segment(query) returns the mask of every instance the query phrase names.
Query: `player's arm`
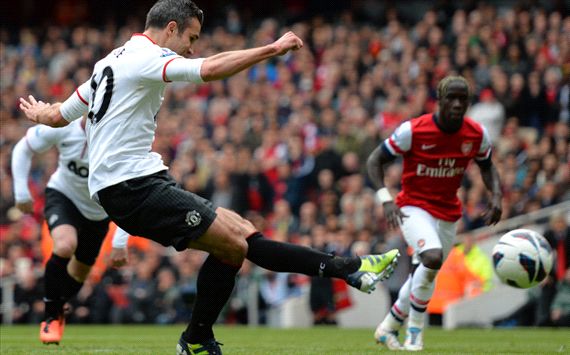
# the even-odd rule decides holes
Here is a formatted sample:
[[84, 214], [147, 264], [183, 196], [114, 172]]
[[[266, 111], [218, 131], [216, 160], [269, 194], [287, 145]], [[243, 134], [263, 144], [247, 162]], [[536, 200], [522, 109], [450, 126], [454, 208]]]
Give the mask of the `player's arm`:
[[502, 213], [502, 196], [500, 178], [496, 168], [493, 163], [490, 156], [484, 160], [476, 160], [481, 172], [482, 179], [486, 187], [491, 193], [491, 199], [488, 208], [483, 214], [484, 219], [488, 225], [494, 225], [500, 221]]
[[13, 179], [13, 183], [16, 206], [19, 210], [25, 213], [33, 213], [33, 200], [28, 187], [28, 179], [31, 167], [32, 158], [35, 153], [41, 153], [46, 151], [55, 146], [65, 133], [60, 130], [45, 126], [38, 125], [28, 129], [25, 136], [15, 145], [12, 154], [12, 162], [11, 167]]
[[394, 161], [396, 157], [389, 152], [386, 148], [384, 144], [381, 144], [372, 151], [367, 160], [367, 166], [368, 174], [372, 182], [377, 189], [381, 189], [386, 188], [384, 184], [384, 172], [385, 166], [389, 165]]
[[483, 127], [483, 132], [481, 145], [478, 153], [475, 157], [475, 160], [479, 167], [483, 181], [486, 187], [492, 194], [488, 208], [483, 214], [484, 219], [488, 225], [493, 225], [499, 222], [502, 214], [502, 195], [500, 178], [496, 168], [492, 161], [492, 149], [489, 136], [487, 130]]
[[227, 78], [264, 60], [277, 56], [283, 55], [289, 51], [300, 49], [303, 45], [303, 41], [292, 32], [288, 32], [271, 44], [260, 47], [242, 50], [223, 52], [206, 58], [202, 64], [200, 74], [204, 81], [209, 81]]
[[302, 47], [304, 42], [290, 31], [273, 43], [265, 46], [241, 50], [223, 52], [206, 58], [190, 59], [185, 59], [181, 56], [171, 57], [168, 55], [143, 63], [147, 66], [138, 73], [143, 77], [152, 80], [161, 80], [166, 82], [175, 81], [184, 81], [196, 83], [200, 83], [222, 79], [229, 77], [254, 65], [266, 59], [284, 54], [291, 50], [296, 50]]
[[63, 127], [67, 125], [72, 121], [82, 116], [87, 110], [88, 106], [88, 102], [85, 98], [89, 97], [89, 82], [85, 82], [63, 103], [46, 103], [42, 101], [37, 101], [32, 95], [28, 95], [28, 99], [20, 98], [20, 103], [19, 107], [23, 111], [27, 118], [34, 122], [46, 125], [52, 127]]
[[61, 103], [48, 104], [42, 101], [37, 101], [32, 95], [28, 95], [28, 100], [20, 97], [20, 108], [25, 114], [27, 118], [36, 123], [44, 124], [53, 127], [62, 127], [70, 123], [63, 118], [60, 109]]
[[367, 159], [367, 168], [368, 174], [377, 191], [377, 197], [381, 202], [383, 204], [384, 214], [390, 227], [395, 228], [402, 222], [403, 218], [407, 217], [394, 202], [389, 190], [384, 183], [384, 169], [396, 159], [396, 156], [391, 153], [387, 147], [386, 142], [376, 147]]
[[16, 207], [23, 213], [33, 213], [33, 200], [28, 187], [28, 178], [31, 166], [32, 156], [33, 158], [33, 152], [26, 141], [26, 137], [23, 137], [15, 146], [12, 153], [12, 162], [11, 166]]
[[129, 235], [128, 233], [117, 226], [117, 227], [113, 236], [112, 244], [112, 248], [110, 256], [110, 262], [113, 267], [120, 267], [126, 265], [128, 261], [128, 255], [127, 246]]

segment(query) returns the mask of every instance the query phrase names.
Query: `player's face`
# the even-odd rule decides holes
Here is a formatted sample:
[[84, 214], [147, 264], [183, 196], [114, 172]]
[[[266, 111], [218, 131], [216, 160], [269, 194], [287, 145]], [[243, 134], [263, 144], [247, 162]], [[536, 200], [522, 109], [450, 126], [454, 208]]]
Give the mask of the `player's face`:
[[193, 53], [192, 47], [195, 42], [199, 37], [201, 29], [201, 26], [197, 18], [191, 18], [189, 26], [186, 27], [184, 31], [176, 30], [176, 34], [170, 38], [170, 46], [165, 46], [178, 54], [185, 57], [190, 57]]
[[440, 123], [446, 128], [450, 130], [458, 130], [463, 123], [463, 119], [469, 104], [468, 89], [463, 82], [456, 81], [449, 84], [446, 94], [440, 99], [439, 107], [440, 111]]

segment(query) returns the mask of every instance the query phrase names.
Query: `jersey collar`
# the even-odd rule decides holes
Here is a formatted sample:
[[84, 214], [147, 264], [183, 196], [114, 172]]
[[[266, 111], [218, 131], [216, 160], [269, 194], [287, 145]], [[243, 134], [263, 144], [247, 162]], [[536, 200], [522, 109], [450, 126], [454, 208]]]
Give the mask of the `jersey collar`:
[[146, 34], [142, 33], [135, 33], [131, 36], [134, 37], [143, 37], [147, 39], [152, 42], [152, 43], [156, 45], [157, 43], [148, 36]]
[[434, 123], [441, 132], [448, 134], [454, 134], [458, 132], [461, 128], [461, 126], [457, 131], [453, 131], [451, 132], [446, 130], [438, 123], [437, 116], [437, 112], [434, 112], [432, 115], [432, 119]]

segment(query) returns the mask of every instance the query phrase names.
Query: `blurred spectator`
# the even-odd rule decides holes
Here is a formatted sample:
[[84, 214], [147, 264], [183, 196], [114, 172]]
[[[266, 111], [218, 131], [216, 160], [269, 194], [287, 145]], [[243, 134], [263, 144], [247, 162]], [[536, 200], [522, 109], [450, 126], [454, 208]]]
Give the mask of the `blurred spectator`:
[[564, 278], [560, 280], [557, 286], [558, 291], [557, 292], [552, 303], [550, 313], [550, 320], [553, 326], [560, 327], [570, 327], [570, 268], [566, 269]]
[[570, 267], [570, 228], [567, 223], [566, 218], [563, 213], [555, 213], [550, 218], [549, 228], [544, 232], [544, 236], [548, 241], [555, 255], [552, 274], [556, 276], [556, 280], [561, 281], [564, 279], [566, 272]]
[[274, 207], [274, 213], [268, 217], [268, 222], [270, 223], [270, 227], [271, 233], [268, 234], [269, 238], [273, 235], [285, 235], [289, 238], [294, 238], [297, 233], [298, 229], [298, 222], [297, 217], [293, 215], [288, 201], [282, 199], [275, 202]]
[[128, 284], [127, 289], [127, 295], [129, 302], [128, 322], [141, 323], [151, 323], [156, 313], [156, 310], [153, 303], [156, 298], [158, 291], [156, 287], [156, 280], [153, 279], [153, 266], [145, 260], [141, 260], [135, 267], [135, 274]]
[[263, 313], [262, 318], [268, 326], [278, 327], [280, 323], [280, 314], [279, 306], [281, 305], [292, 295], [299, 294], [299, 290], [297, 290], [292, 278], [292, 275], [287, 273], [279, 273], [268, 271], [266, 271], [262, 276], [259, 287], [262, 300], [266, 307]]
[[33, 324], [38, 323], [42, 320], [44, 308], [42, 300], [43, 292], [43, 285], [41, 284], [41, 280], [37, 279], [29, 267], [27, 268], [20, 273], [19, 281], [16, 285], [14, 292], [14, 301], [15, 307], [13, 315], [12, 315], [14, 323], [31, 323]]
[[[334, 325], [337, 323], [336, 318], [336, 311], [333, 286], [333, 280], [329, 278], [312, 277], [310, 283], [310, 289], [309, 298], [310, 308], [313, 314], [313, 325]], [[327, 238], [328, 236], [325, 227], [320, 225], [316, 225], [311, 232], [312, 247], [324, 252], [329, 253], [334, 251]]]
[[563, 64], [562, 67], [563, 75], [562, 86], [559, 91], [558, 96], [559, 104], [560, 106], [559, 121], [566, 124], [570, 123], [570, 76], [570, 61]]
[[490, 89], [483, 89], [480, 94], [478, 102], [471, 106], [471, 107], [465, 115], [482, 124], [487, 130], [494, 145], [497, 142], [501, 134], [505, 119], [505, 110], [502, 104], [496, 100], [493, 91]]
[[554, 119], [549, 113], [549, 107], [544, 89], [540, 79], [540, 73], [533, 71], [528, 76], [528, 81], [526, 89], [523, 94], [524, 110], [521, 114], [520, 120], [521, 126], [532, 127], [542, 133], [544, 127]]
[[234, 188], [233, 201], [232, 205], [237, 213], [244, 213], [247, 211], [256, 211], [265, 214], [271, 213], [272, 204], [274, 197], [274, 191], [266, 176], [260, 172], [260, 164], [258, 160], [252, 159], [251, 151], [247, 148], [242, 148], [238, 153], [236, 165], [236, 169], [233, 173], [231, 178]]
[[176, 278], [173, 269], [169, 268], [161, 268], [157, 273], [156, 287], [157, 291], [154, 300], [154, 316], [153, 323], [160, 324], [171, 324], [179, 319], [177, 312], [180, 308], [183, 301], [180, 287], [176, 284]]

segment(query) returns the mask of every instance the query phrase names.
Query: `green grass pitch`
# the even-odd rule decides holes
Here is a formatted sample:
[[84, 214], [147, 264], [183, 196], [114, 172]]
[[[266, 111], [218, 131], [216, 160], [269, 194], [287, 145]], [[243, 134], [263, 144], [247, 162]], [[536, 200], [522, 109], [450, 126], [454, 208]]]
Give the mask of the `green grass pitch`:
[[[1, 355], [16, 354], [166, 354], [175, 355], [175, 346], [184, 325], [166, 326], [110, 326], [67, 325], [62, 345], [42, 345], [38, 339], [39, 326], [0, 326], [0, 351]], [[388, 351], [376, 345], [372, 337], [373, 329], [345, 329], [333, 327], [317, 327], [305, 329], [286, 329], [256, 328], [232, 326], [217, 326], [215, 329], [218, 340], [225, 344], [222, 348], [224, 354], [257, 354], [261, 355], [298, 354], [376, 354]], [[570, 329], [465, 329], [449, 331], [434, 327], [426, 329], [425, 340], [425, 349], [421, 354], [570, 354]]]

